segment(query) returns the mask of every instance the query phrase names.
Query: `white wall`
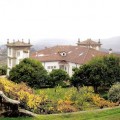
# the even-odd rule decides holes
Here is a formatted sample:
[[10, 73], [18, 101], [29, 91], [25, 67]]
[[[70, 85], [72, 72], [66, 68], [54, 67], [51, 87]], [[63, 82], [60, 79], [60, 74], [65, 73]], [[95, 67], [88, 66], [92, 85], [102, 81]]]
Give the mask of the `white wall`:
[[[29, 58], [29, 53], [30, 51], [28, 50], [28, 52], [26, 51], [26, 52], [24, 52], [24, 49], [21, 50], [19, 49], [19, 50], [17, 50], [13, 48], [10, 48], [9, 46], [7, 50], [7, 56], [8, 58], [7, 58], [7, 66], [8, 66], [8, 69], [7, 69], [7, 74], [9, 76], [9, 72], [12, 67], [14, 67], [16, 64], [19, 64], [20, 61], [23, 60], [24, 58]], [[17, 52], [20, 52], [20, 55], [18, 57]], [[9, 64], [9, 62], [11, 58], [11, 65]], [[10, 54], [10, 51], [11, 51], [11, 54]], [[11, 49], [11, 50], [10, 50]]]
[[[19, 64], [20, 61], [25, 58], [29, 58], [29, 50], [28, 53], [26, 53], [22, 50], [17, 50], [16, 53], [16, 64]], [[20, 52], [20, 56], [17, 56], [17, 52]]]
[[59, 62], [42, 62], [42, 64], [47, 71], [50, 72], [52, 71], [52, 69], [48, 69], [49, 66], [56, 66], [55, 70], [56, 69], [59, 69]]
[[78, 68], [81, 66], [78, 64], [69, 62], [69, 75], [72, 76], [73, 74], [73, 73], [72, 69], [77, 67]]
[[[52, 71], [51, 67], [49, 70], [48, 67], [51, 66], [56, 66], [55, 70], [56, 69], [59, 69], [59, 61], [55, 61], [57, 62], [42, 62], [42, 64], [47, 71], [50, 72]], [[81, 65], [77, 64], [68, 62], [68, 63], [69, 64], [65, 65], [66, 69], [66, 71], [71, 77], [73, 73], [72, 69], [76, 67], [79, 67]], [[54, 68], [53, 67], [53, 69], [54, 69]]]

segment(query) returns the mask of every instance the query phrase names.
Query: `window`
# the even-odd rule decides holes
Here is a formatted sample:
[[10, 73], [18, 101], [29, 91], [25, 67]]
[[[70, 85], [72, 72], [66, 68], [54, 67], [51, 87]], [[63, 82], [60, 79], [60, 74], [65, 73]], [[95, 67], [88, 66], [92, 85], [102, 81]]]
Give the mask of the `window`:
[[20, 55], [20, 51], [17, 52], [17, 57], [21, 56]]
[[64, 68], [65, 72], [67, 69], [65, 66]]
[[48, 66], [47, 69], [50, 69], [50, 66]]
[[9, 66], [11, 66], [11, 59], [9, 59]]
[[66, 52], [60, 52], [61, 57], [62, 56], [66, 56], [67, 55]]
[[56, 66], [48, 66], [47, 69], [56, 69]]
[[51, 70], [52, 69], [55, 67], [51, 66]]
[[7, 49], [9, 50], [9, 55], [11, 55], [11, 48]]
[[64, 69], [64, 65], [60, 65], [60, 69]]

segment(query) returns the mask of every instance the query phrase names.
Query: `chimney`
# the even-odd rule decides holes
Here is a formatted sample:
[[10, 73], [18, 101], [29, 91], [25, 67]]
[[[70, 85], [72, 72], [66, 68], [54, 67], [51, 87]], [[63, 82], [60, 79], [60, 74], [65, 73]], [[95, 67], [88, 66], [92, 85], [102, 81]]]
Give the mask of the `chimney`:
[[24, 39], [22, 39], [22, 43], [24, 43]]
[[78, 41], [77, 45], [80, 45], [80, 38], [78, 38]]
[[113, 52], [111, 48], [109, 50], [109, 54], [112, 54]]
[[28, 44], [30, 44], [30, 39], [28, 39]]
[[9, 44], [9, 39], [7, 39], [7, 44]]
[[100, 44], [101, 43], [99, 38], [98, 43]]
[[13, 44], [15, 44], [15, 40], [13, 38]]

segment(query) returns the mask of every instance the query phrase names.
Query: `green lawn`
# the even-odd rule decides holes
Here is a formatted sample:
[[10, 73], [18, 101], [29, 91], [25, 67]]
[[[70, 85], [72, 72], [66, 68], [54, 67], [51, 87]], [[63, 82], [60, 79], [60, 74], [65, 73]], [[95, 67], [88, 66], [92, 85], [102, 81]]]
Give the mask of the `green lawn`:
[[53, 100], [57, 101], [55, 100], [63, 99], [65, 97], [65, 93], [73, 89], [74, 89], [76, 90], [77, 89], [72, 87], [68, 88], [64, 88], [59, 87], [55, 88], [51, 88], [39, 89], [35, 90], [35, 93], [38, 94], [43, 94], [47, 95], [49, 99]]
[[0, 118], [0, 120], [120, 120], [120, 107], [116, 107], [118, 108], [108, 109], [101, 110], [91, 111], [85, 112], [69, 113], [65, 114], [51, 115], [39, 115], [38, 117], [32, 118]]

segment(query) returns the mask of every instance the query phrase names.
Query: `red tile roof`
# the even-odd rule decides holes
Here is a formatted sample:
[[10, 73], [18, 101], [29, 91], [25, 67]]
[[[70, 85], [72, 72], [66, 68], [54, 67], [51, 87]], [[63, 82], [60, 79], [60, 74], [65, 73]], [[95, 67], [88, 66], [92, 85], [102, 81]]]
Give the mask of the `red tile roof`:
[[[93, 58], [93, 57], [98, 56], [103, 56], [108, 54], [108, 53], [100, 51], [98, 51], [94, 49], [80, 46], [71, 46], [64, 45], [60, 46], [56, 46], [49, 48], [48, 48], [38, 51], [37, 52], [32, 54], [31, 57], [35, 59], [37, 59], [42, 62], [48, 62], [61, 61], [65, 61], [78, 64], [83, 64], [87, 62]], [[65, 52], [66, 54], [66, 56], [61, 56], [60, 52]]]

